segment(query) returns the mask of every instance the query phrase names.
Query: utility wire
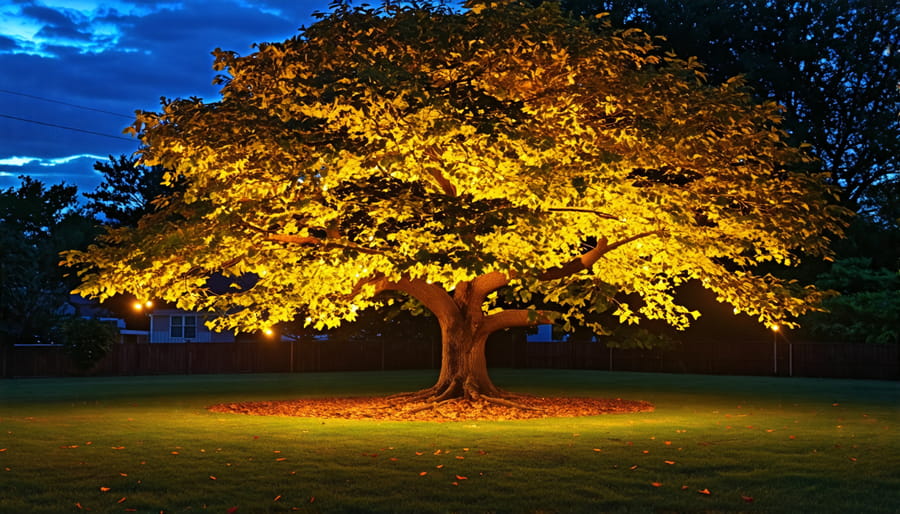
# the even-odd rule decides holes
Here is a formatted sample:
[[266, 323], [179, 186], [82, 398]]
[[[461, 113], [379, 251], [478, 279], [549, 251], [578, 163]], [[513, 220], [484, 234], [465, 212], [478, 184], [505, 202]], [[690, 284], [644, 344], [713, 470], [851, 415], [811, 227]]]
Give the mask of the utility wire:
[[5, 118], [25, 122], [62, 129], [79, 132], [110, 138], [135, 142], [136, 140], [129, 138], [96, 132], [88, 130], [60, 125], [44, 122], [23, 118], [13, 116], [0, 113], [0, 118]]
[[0, 93], [2, 93], [35, 99], [39, 100], [68, 106], [91, 111], [98, 112], [128, 119], [132, 119], [132, 116], [129, 116], [114, 112], [80, 105], [52, 99], [39, 96], [1, 89], [0, 88]]

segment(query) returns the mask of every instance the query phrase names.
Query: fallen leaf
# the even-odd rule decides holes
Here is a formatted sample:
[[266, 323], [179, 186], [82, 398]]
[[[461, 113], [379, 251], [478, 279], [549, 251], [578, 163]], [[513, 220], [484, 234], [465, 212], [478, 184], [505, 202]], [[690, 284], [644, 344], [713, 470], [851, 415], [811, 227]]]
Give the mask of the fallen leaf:
[[212, 475], [210, 475], [209, 478], [210, 480], [214, 480], [214, 482], [218, 478]]
[[423, 455], [423, 452], [415, 452], [415, 455], [419, 456]]
[[456, 475], [456, 478], [459, 480], [467, 480], [468, 478], [464, 476], [458, 475]]
[[602, 452], [602, 449], [596, 448], [594, 448], [593, 451], [596, 452]]
[[649, 450], [643, 450], [642, 453], [645, 454], [649, 454]]
[[682, 485], [681, 488], [683, 490], [687, 490], [689, 487], [686, 485]]
[[121, 450], [125, 449], [125, 446], [115, 446], [117, 447], [112, 447], [113, 450]]
[[665, 441], [664, 443], [665, 445], [669, 446], [673, 443], [670, 441]]
[[127, 497], [123, 497], [118, 500], [117, 501], [118, 504], [124, 503], [126, 501]]
[[110, 491], [110, 488], [108, 487], [102, 486], [98, 489], [102, 492], [106, 492]]
[[125, 477], [129, 476], [127, 475], [129, 474], [125, 473], [120, 472], [120, 474], [119, 472], [120, 476]]
[[669, 460], [666, 460], [663, 462], [669, 465], [673, 465], [677, 462]]
[[273, 500], [273, 502], [275, 502], [279, 501], [282, 497], [282, 495], [277, 495]]
[[428, 472], [427, 471], [423, 471], [419, 473], [419, 476], [424, 476], [428, 474]]
[[634, 465], [629, 468], [630, 470], [634, 470], [638, 468], [638, 465]]
[[851, 462], [856, 462], [857, 460], [857, 458], [855, 457], [849, 457], [849, 460], [853, 461]]
[[707, 489], [706, 488], [704, 489], [696, 491], [701, 494], [708, 495], [709, 495], [712, 493]]
[[458, 460], [462, 460], [466, 458], [463, 456], [456, 456], [455, 458]]
[[171, 454], [174, 455], [179, 455], [179, 452], [177, 451], [172, 451]]
[[229, 514], [233, 514], [237, 512], [239, 507], [235, 506], [230, 508], [226, 511]]
[[654, 487], [661, 487], [662, 485], [661, 483], [657, 482], [653, 482], [650, 484]]
[[754, 498], [749, 496], [742, 495], [741, 497], [744, 502], [751, 503], [754, 501]]
[[445, 466], [442, 464], [438, 465], [437, 464], [436, 469], [441, 469]]
[[4, 452], [7, 451], [7, 448], [2, 448], [1, 450], [0, 448], [0, 452]]
[[454, 481], [454, 482], [451, 483], [452, 485], [457, 486], [459, 485], [459, 483]]
[[280, 458], [276, 458], [275, 461], [285, 461], [286, 459], [286, 457], [278, 457]]
[[309, 500], [309, 503], [313, 503], [315, 500], [315, 496], [311, 496]]

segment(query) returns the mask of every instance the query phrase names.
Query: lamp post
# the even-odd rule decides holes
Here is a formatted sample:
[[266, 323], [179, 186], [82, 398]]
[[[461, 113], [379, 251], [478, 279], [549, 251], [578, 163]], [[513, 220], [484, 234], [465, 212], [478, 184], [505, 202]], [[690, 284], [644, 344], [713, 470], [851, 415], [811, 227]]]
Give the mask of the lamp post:
[[773, 333], [773, 373], [776, 377], [778, 374], [777, 348], [777, 336], [780, 329], [779, 325], [772, 325], [771, 329]]

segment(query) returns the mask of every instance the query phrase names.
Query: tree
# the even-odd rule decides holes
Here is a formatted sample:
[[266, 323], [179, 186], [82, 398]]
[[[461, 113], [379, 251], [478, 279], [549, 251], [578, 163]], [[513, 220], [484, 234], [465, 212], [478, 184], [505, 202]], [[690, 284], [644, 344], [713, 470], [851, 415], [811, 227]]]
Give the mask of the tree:
[[77, 283], [64, 277], [64, 270], [59, 267], [59, 252], [75, 248], [85, 248], [96, 233], [93, 221], [77, 208], [77, 187], [63, 184], [46, 187], [42, 182], [23, 176], [19, 187], [0, 190], [0, 304], [0, 334], [5, 343], [30, 343], [49, 340], [51, 330], [62, 307], [66, 304], [70, 291]]
[[140, 218], [154, 210], [152, 201], [166, 193], [169, 189], [161, 183], [164, 171], [160, 166], [150, 167], [139, 165], [136, 157], [121, 155], [117, 158], [110, 155], [108, 162], [97, 161], [93, 167], [105, 177], [93, 192], [83, 194], [90, 201], [85, 207], [91, 212], [102, 217], [108, 223], [120, 226], [134, 226]]
[[[675, 302], [673, 288], [694, 278], [731, 305], [767, 324], [783, 323], [815, 306], [823, 293], [753, 271], [762, 262], [795, 263], [799, 256], [827, 254], [827, 233], [840, 233], [842, 209], [826, 204], [823, 176], [792, 171], [809, 158], [780, 129], [781, 110], [773, 103], [754, 103], [740, 78], [709, 86], [697, 61], [659, 55], [651, 37], [638, 30], [617, 30], [600, 20], [582, 21], [566, 17], [551, 3], [534, 9], [517, 2], [472, 3], [464, 14], [433, 6], [338, 7], [285, 43], [262, 44], [248, 57], [216, 49], [215, 70], [224, 71], [220, 101], [208, 104], [196, 98], [164, 101], [160, 113], [141, 112], [133, 128], [143, 141], [142, 164], [173, 170], [184, 184], [132, 228], [110, 229], [99, 245], [66, 256], [84, 280], [78, 292], [103, 298], [123, 291], [221, 314], [213, 323], [223, 329], [258, 329], [290, 320], [303, 308], [307, 323], [322, 329], [356, 318], [363, 309], [405, 300], [430, 311], [440, 324], [443, 349], [441, 372], [435, 386], [410, 396], [435, 401], [456, 397], [501, 401], [503, 394], [489, 379], [484, 356], [486, 339], [495, 331], [554, 320], [568, 329], [581, 322], [601, 331], [587, 316], [613, 307], [619, 320], [663, 319], [683, 329], [697, 314]], [[214, 295], [205, 287], [208, 276], [257, 276], [252, 287]]]
[[583, 16], [607, 10], [615, 20], [666, 37], [665, 45], [683, 56], [695, 56], [705, 64], [712, 80], [720, 81], [736, 75], [744, 75], [757, 97], [777, 101], [787, 108], [784, 126], [796, 141], [808, 142], [818, 160], [814, 166], [831, 174], [830, 180], [842, 187], [842, 201], [852, 210], [896, 224], [896, 218], [885, 218], [882, 209], [896, 203], [879, 197], [883, 188], [896, 189], [900, 183], [900, 116], [900, 52], [900, 8], [894, 0], [808, 0], [787, 2], [764, 0], [563, 0], [565, 8]]
[[869, 258], [849, 258], [835, 261], [830, 270], [820, 276], [817, 282], [819, 286], [840, 291], [840, 296], [826, 299], [823, 303], [828, 313], [810, 313], [804, 320], [804, 327], [815, 337], [826, 340], [848, 342], [887, 343], [900, 343], [900, 273], [882, 268], [873, 268]]
[[72, 359], [81, 371], [87, 371], [106, 355], [118, 340], [119, 332], [115, 324], [94, 318], [69, 317], [59, 323], [55, 332], [55, 337], [63, 346], [64, 350]]

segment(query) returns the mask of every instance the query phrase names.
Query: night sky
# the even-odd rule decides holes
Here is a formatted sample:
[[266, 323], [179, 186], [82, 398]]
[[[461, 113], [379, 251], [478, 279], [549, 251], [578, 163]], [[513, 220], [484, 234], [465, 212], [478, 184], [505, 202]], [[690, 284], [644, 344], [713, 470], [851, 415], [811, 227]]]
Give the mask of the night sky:
[[0, 0], [0, 188], [17, 187], [19, 175], [29, 175], [50, 184], [64, 182], [78, 185], [81, 192], [92, 191], [101, 178], [92, 168], [95, 161], [136, 151], [139, 143], [121, 131], [133, 122], [135, 110], [159, 110], [159, 98], [199, 96], [211, 102], [218, 98], [210, 52], [217, 47], [247, 55], [253, 43], [284, 40], [296, 34], [299, 26], [314, 24], [313, 11], [327, 11], [330, 0], [193, 0], [173, 1], [131, 0], [109, 1], [77, 0]]

